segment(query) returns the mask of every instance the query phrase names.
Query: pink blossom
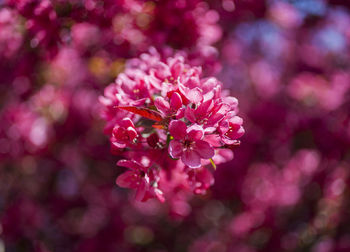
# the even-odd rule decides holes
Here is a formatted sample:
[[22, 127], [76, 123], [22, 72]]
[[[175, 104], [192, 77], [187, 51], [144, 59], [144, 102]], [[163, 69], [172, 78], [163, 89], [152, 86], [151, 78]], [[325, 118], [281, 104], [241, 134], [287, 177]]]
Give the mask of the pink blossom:
[[190, 106], [187, 107], [185, 113], [186, 118], [193, 123], [196, 123], [204, 125], [208, 127], [209, 126], [213, 126], [222, 119], [223, 119], [226, 113], [230, 110], [230, 106], [228, 104], [224, 103], [219, 100], [214, 101], [210, 99], [200, 104], [197, 108], [193, 108]]
[[180, 113], [184, 110], [180, 110], [177, 114], [178, 110], [182, 107], [182, 99], [179, 93], [177, 92], [173, 92], [170, 99], [170, 103], [160, 96], [155, 98], [154, 103], [158, 110], [164, 115], [169, 116], [173, 115], [177, 115], [177, 118], [179, 118], [182, 113]]
[[181, 158], [183, 163], [191, 168], [197, 168], [201, 166], [201, 159], [211, 159], [214, 155], [214, 150], [208, 142], [202, 140], [204, 135], [204, 130], [200, 126], [195, 124], [187, 128], [186, 124], [182, 121], [178, 120], [173, 120], [169, 125], [169, 131], [172, 136], [175, 139], [170, 142], [168, 151], [172, 158]]
[[231, 116], [229, 115], [227, 120], [226, 118], [220, 122], [219, 130], [222, 141], [226, 144], [230, 145], [236, 143], [238, 138], [242, 137], [245, 132], [243, 126], [242, 128], [243, 120], [241, 117], [237, 116]]
[[154, 177], [151, 173], [149, 169], [137, 162], [132, 160], [131, 161], [127, 160], [121, 160], [116, 164], [130, 169], [130, 170], [125, 172], [119, 176], [116, 181], [117, 185], [121, 187], [128, 188], [136, 189], [135, 199], [140, 201], [144, 201], [148, 199], [148, 198], [157, 197], [160, 201], [164, 201], [163, 193], [159, 190], [155, 184]]
[[111, 140], [112, 144], [118, 148], [124, 148], [129, 144], [133, 143], [136, 139], [138, 135], [137, 131], [132, 121], [128, 118], [125, 118], [118, 123], [113, 129], [112, 134]]
[[[149, 169], [150, 174], [166, 171], [168, 177], [159, 177], [159, 185], [168, 201], [175, 207], [179, 202], [183, 203], [188, 196], [180, 196], [192, 192], [204, 194], [213, 182], [213, 177], [207, 168], [215, 166], [214, 162], [221, 163], [229, 161], [233, 156], [232, 152], [221, 139], [220, 134], [224, 134], [225, 124], [221, 121], [226, 120], [228, 125], [226, 131], [229, 131], [231, 117], [237, 114], [238, 101], [235, 97], [227, 96], [228, 92], [222, 89], [222, 84], [214, 77], [203, 78], [201, 67], [190, 65], [185, 52], [179, 51], [164, 57], [152, 47], [148, 53], [141, 54], [139, 58], [128, 60], [124, 71], [118, 75], [117, 80], [106, 88], [104, 97], [100, 97], [100, 101], [105, 108], [102, 115], [107, 121], [105, 132], [110, 135], [113, 153], [135, 161], [145, 158], [152, 160], [152, 166], [146, 165]], [[201, 170], [195, 173], [190, 170], [194, 168]], [[175, 178], [182, 178], [178, 182]], [[134, 125], [138, 126], [136, 131]]]
[[[350, 1], [330, 0], [272, 1], [135, 0], [0, 0], [0, 207], [0, 250], [48, 252], [53, 250], [82, 252], [99, 251], [223, 251], [253, 252], [258, 251], [350, 251], [349, 223], [350, 153]], [[169, 131], [172, 120], [181, 120], [185, 126], [183, 139], [174, 139]], [[201, 167], [191, 168], [180, 158], [192, 146]], [[214, 151], [210, 159], [202, 158], [197, 147], [199, 141], [205, 141]], [[179, 142], [182, 154], [174, 160], [169, 154], [169, 146]], [[112, 182], [119, 174], [118, 185], [132, 189], [119, 191]], [[204, 135], [198, 141], [189, 139], [189, 133], [194, 134]], [[102, 136], [100, 114], [107, 123]], [[129, 191], [136, 195], [136, 201], [129, 201]], [[121, 160], [117, 170], [112, 165], [115, 159]], [[105, 92], [98, 103], [97, 98], [105, 87]]]
[[188, 172], [189, 178], [189, 182], [192, 187], [195, 194], [205, 194], [206, 190], [212, 185], [214, 184], [214, 178], [211, 172], [207, 169], [204, 167], [202, 167], [198, 169], [190, 169]]
[[71, 30], [72, 39], [76, 46], [83, 51], [88, 49], [88, 48], [97, 44], [101, 35], [99, 30], [97, 26], [87, 23], [83, 22], [85, 23], [79, 23], [74, 25]]
[[22, 36], [20, 32], [20, 25], [19, 18], [17, 13], [8, 8], [2, 8], [0, 11], [0, 59], [5, 58], [11, 58], [17, 51], [21, 45], [23, 40]]

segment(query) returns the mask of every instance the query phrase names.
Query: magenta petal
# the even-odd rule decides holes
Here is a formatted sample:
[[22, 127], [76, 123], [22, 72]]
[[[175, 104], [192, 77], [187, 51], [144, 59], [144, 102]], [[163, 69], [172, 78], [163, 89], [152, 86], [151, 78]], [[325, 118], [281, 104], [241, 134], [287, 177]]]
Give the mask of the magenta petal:
[[164, 79], [172, 75], [171, 74], [169, 67], [167, 66], [169, 65], [167, 65], [162, 62], [158, 62], [154, 67], [156, 68], [155, 75], [160, 79]]
[[168, 102], [162, 97], [156, 97], [154, 101], [154, 103], [157, 109], [164, 114], [167, 114], [169, 111], [170, 107]]
[[135, 182], [135, 173], [131, 171], [127, 171], [117, 177], [116, 182], [116, 183], [119, 187], [128, 188], [133, 188], [133, 186]]
[[220, 149], [220, 150], [218, 154], [226, 161], [223, 162], [227, 162], [232, 160], [234, 156], [232, 150], [228, 149]]
[[136, 130], [134, 130], [136, 129], [132, 127], [128, 127], [127, 130], [128, 135], [130, 140], [132, 140], [138, 135]]
[[189, 107], [188, 106], [185, 110], [185, 116], [189, 121], [193, 123], [196, 122], [195, 110]]
[[235, 144], [237, 141], [238, 140], [227, 138], [228, 137], [223, 137], [222, 140], [223, 143], [229, 145]]
[[200, 115], [201, 116], [205, 116], [208, 112], [209, 111], [213, 108], [214, 104], [212, 100], [207, 100], [209, 101], [206, 101], [200, 104], [196, 110], [196, 114]]
[[185, 122], [178, 120], [174, 120], [170, 122], [169, 127], [169, 131], [172, 137], [173, 135], [174, 139], [180, 140], [185, 138], [186, 134], [186, 131], [187, 127], [185, 123]]
[[223, 119], [225, 115], [224, 114], [216, 113], [215, 115], [211, 116], [207, 122], [207, 125], [214, 125], [218, 122]]
[[205, 168], [198, 170], [196, 177], [197, 181], [203, 182], [202, 183], [204, 187], [206, 187], [205, 189], [209, 188], [210, 186], [214, 184], [214, 178], [212, 173], [210, 172]]
[[221, 134], [224, 134], [229, 130], [230, 126], [228, 120], [225, 120], [225, 119], [221, 121], [219, 125], [218, 129]]
[[228, 96], [224, 98], [224, 102], [230, 105], [231, 109], [233, 109], [237, 107], [238, 106], [238, 102], [237, 98], [230, 96]]
[[230, 105], [226, 104], [227, 103], [222, 103], [220, 106], [218, 111], [216, 112], [220, 114], [224, 114], [226, 115], [230, 110]]
[[235, 116], [233, 117], [229, 120], [230, 124], [239, 125], [239, 126], [243, 124], [243, 120], [242, 118], [238, 116]]
[[183, 163], [191, 168], [199, 168], [201, 165], [201, 161], [200, 157], [198, 153], [194, 151], [186, 151], [182, 154], [181, 159]]
[[148, 184], [145, 182], [147, 181], [141, 180], [140, 183], [137, 188], [135, 196], [135, 200], [140, 201], [142, 201], [143, 200], [148, 189]]
[[117, 125], [113, 128], [112, 133], [112, 134], [115, 138], [120, 139], [122, 135], [123, 136], [124, 134], [124, 128], [120, 127]]
[[185, 115], [185, 108], [183, 107], [179, 109], [175, 115], [177, 119], [180, 119], [184, 117]]
[[173, 110], [177, 110], [182, 107], [182, 100], [180, 94], [176, 92], [174, 92], [171, 97], [170, 102], [170, 106]]
[[176, 140], [172, 140], [169, 144], [169, 148], [168, 149], [169, 153], [172, 158], [179, 158], [181, 155], [183, 151], [183, 146], [180, 142]]
[[225, 103], [218, 105], [217, 106], [213, 111], [213, 115], [209, 118], [208, 123], [209, 125], [213, 125], [220, 121], [228, 113], [230, 108], [228, 104], [223, 104]]
[[201, 85], [202, 86], [204, 90], [211, 90], [218, 86], [220, 86], [220, 84], [218, 80], [215, 78], [211, 77], [209, 78], [203, 79]]
[[183, 68], [184, 66], [182, 62], [178, 60], [176, 60], [176, 62], [172, 65], [170, 70], [171, 70], [172, 75], [176, 78], [180, 75], [181, 72], [182, 74]]
[[120, 126], [125, 128], [132, 127], [134, 128], [134, 125], [131, 119], [129, 118], [125, 118], [121, 120], [119, 124]]
[[110, 142], [116, 147], [120, 149], [127, 147], [126, 146], [126, 144], [124, 143], [122, 143], [115, 141]]
[[196, 124], [195, 124], [191, 126], [187, 129], [187, 134], [189, 139], [192, 140], [198, 140], [202, 139], [204, 135], [204, 131], [202, 127]]
[[196, 87], [192, 89], [188, 89], [190, 88], [183, 86], [185, 85], [180, 84], [179, 87], [179, 91], [191, 102], [196, 104], [202, 101], [203, 99], [202, 90], [200, 88]]
[[237, 139], [243, 136], [245, 132], [244, 128], [242, 126], [237, 126], [239, 127], [234, 130], [234, 131], [227, 133], [226, 133], [228, 138], [233, 139]]
[[215, 134], [210, 134], [212, 135], [205, 135], [204, 140], [210, 144], [211, 146], [216, 147], [220, 147], [222, 146], [221, 141], [221, 139], [219, 135]]
[[139, 99], [132, 101], [130, 101], [129, 105], [132, 106], [136, 106], [136, 107], [144, 105], [145, 101], [149, 98], [141, 98], [143, 99]]
[[185, 94], [187, 99], [193, 103], [198, 103], [202, 101], [203, 99], [203, 97], [201, 91], [198, 87], [195, 88], [190, 90]]
[[235, 135], [235, 139], [237, 139], [241, 137], [245, 134], [245, 131], [243, 127], [241, 125], [240, 127], [237, 131]]
[[216, 130], [218, 128], [212, 127], [207, 127], [204, 129], [204, 133], [207, 134], [213, 134]]
[[120, 166], [128, 168], [132, 170], [136, 170], [134, 171], [141, 170], [145, 170], [145, 167], [144, 167], [137, 162], [132, 160], [119, 160], [117, 163], [118, 166]]
[[206, 101], [214, 99], [214, 96], [215, 94], [213, 90], [211, 91], [210, 91], [203, 95], [203, 100]]
[[200, 156], [204, 159], [208, 159], [213, 157], [215, 153], [214, 149], [211, 147], [209, 143], [205, 141], [199, 140], [200, 141], [196, 141], [196, 150]]

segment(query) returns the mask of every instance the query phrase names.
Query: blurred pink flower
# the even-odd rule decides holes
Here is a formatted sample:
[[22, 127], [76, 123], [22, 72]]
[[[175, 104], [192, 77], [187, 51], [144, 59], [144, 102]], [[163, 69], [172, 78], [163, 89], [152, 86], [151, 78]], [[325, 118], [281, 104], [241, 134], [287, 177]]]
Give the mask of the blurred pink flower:
[[164, 201], [163, 193], [157, 188], [153, 184], [152, 177], [149, 172], [149, 168], [147, 168], [135, 161], [121, 160], [116, 164], [130, 169], [130, 171], [127, 171], [119, 176], [118, 175], [116, 182], [120, 187], [136, 189], [135, 199], [140, 201], [144, 201], [153, 196], [157, 197], [160, 201]]

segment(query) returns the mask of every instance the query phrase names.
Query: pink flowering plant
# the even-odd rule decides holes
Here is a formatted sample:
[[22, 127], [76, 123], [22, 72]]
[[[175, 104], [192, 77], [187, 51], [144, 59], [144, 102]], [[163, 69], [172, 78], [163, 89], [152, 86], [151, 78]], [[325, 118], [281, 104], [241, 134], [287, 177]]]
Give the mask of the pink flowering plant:
[[[203, 181], [197, 181], [193, 184], [193, 179], [199, 179], [204, 176], [197, 176], [192, 173], [208, 174], [202, 171], [216, 166], [214, 160], [227, 161], [234, 155], [229, 155], [219, 158], [221, 149], [226, 149], [231, 152], [232, 147], [240, 144], [240, 137], [244, 134], [243, 121], [237, 114], [238, 108], [238, 102], [236, 98], [226, 95], [227, 92], [222, 92], [222, 85], [215, 77], [203, 78], [201, 67], [192, 66], [186, 62], [186, 56], [179, 54], [163, 59], [156, 50], [151, 49], [149, 53], [142, 54], [140, 58], [131, 60], [127, 62], [125, 71], [118, 76], [115, 82], [106, 88], [104, 96], [99, 98], [104, 107], [103, 115], [107, 122], [106, 133], [109, 134], [113, 152], [128, 159], [119, 160], [118, 165], [130, 169], [118, 177], [116, 183], [121, 187], [136, 189], [136, 200], [145, 201], [150, 198], [158, 198], [161, 202], [166, 199], [165, 191], [168, 183], [163, 182], [160, 174], [165, 172], [176, 178], [173, 172], [186, 175], [186, 179], [182, 183], [189, 185], [202, 185]], [[205, 183], [205, 190], [198, 190], [198, 186], [194, 186], [193, 191], [203, 193], [213, 183]]]
[[330, 0], [271, 1], [251, 0], [73, 0], [2, 0], [0, 7], [0, 251], [64, 252], [169, 251], [207, 252], [211, 251], [264, 252], [279, 251], [350, 252], [350, 148], [350, 1]]

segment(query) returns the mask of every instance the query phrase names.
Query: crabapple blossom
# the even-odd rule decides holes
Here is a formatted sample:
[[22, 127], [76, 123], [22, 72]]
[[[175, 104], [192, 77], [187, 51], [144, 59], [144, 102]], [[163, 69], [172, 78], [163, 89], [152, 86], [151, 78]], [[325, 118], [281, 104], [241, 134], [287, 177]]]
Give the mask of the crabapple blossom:
[[[133, 59], [127, 62], [125, 71], [118, 76], [115, 82], [105, 89], [105, 95], [100, 100], [105, 109], [102, 115], [106, 119], [107, 123], [105, 132], [109, 134], [112, 145], [122, 150], [121, 155], [132, 159], [118, 164], [135, 164], [132, 158], [152, 160], [153, 164], [148, 169], [157, 177], [160, 171], [165, 170], [186, 175], [182, 181], [183, 187], [196, 193], [203, 193], [211, 185], [213, 180], [205, 166], [215, 166], [214, 159], [222, 163], [231, 159], [233, 155], [221, 155], [224, 149], [232, 153], [230, 146], [239, 144], [239, 138], [245, 133], [242, 125], [243, 121], [240, 117], [236, 116], [238, 103], [236, 98], [225, 95], [222, 91], [222, 85], [215, 77], [203, 78], [201, 67], [190, 65], [187, 60], [181, 53], [177, 53], [165, 59], [155, 50], [151, 48], [149, 53], [142, 54], [138, 59]], [[169, 200], [170, 191], [164, 187], [170, 186], [168, 181], [163, 181], [160, 177], [150, 187], [146, 171], [138, 166], [138, 172], [127, 172], [118, 177], [117, 184], [131, 188], [136, 189], [136, 199], [141, 200], [146, 199], [142, 195], [159, 198], [155, 192], [165, 191], [164, 195], [165, 199]], [[193, 188], [191, 180], [198, 178], [200, 186], [195, 183]], [[131, 184], [132, 178], [137, 178], [137, 182]], [[201, 172], [190, 171], [198, 168]], [[120, 181], [129, 181], [127, 184]], [[140, 176], [140, 170], [144, 175]]]
[[135, 200], [146, 200], [152, 196], [156, 196], [160, 201], [164, 201], [163, 194], [158, 188], [153, 187], [152, 183], [156, 183], [156, 181], [152, 181], [153, 176], [150, 174], [150, 170], [146, 167], [139, 163], [135, 161], [124, 160], [120, 160], [117, 164], [124, 167], [128, 168], [131, 170], [122, 174], [117, 178], [116, 183], [121, 187], [137, 189], [136, 190]]
[[183, 163], [191, 168], [197, 168], [201, 166], [201, 159], [211, 159], [214, 155], [214, 150], [208, 142], [202, 140], [204, 135], [204, 130], [200, 126], [195, 124], [187, 128], [185, 122], [177, 120], [173, 120], [169, 125], [169, 133], [173, 136], [174, 140], [169, 143], [169, 153], [172, 158], [181, 158]]
[[350, 159], [350, 1], [332, 0], [264, 1], [210, 0], [0, 0], [0, 251], [66, 252], [167, 251], [207, 252], [212, 251], [262, 252], [281, 251], [343, 252], [350, 251], [349, 225]]
[[237, 116], [232, 116], [228, 115], [225, 119], [227, 119], [220, 122], [219, 130], [222, 141], [226, 144], [231, 145], [229, 144], [234, 144], [244, 133], [245, 132], [243, 126], [242, 128], [243, 120], [241, 117]]
[[111, 140], [112, 144], [116, 146], [118, 148], [124, 148], [135, 140], [138, 134], [132, 121], [128, 118], [125, 118], [120, 121], [119, 125], [117, 125], [113, 128]]

